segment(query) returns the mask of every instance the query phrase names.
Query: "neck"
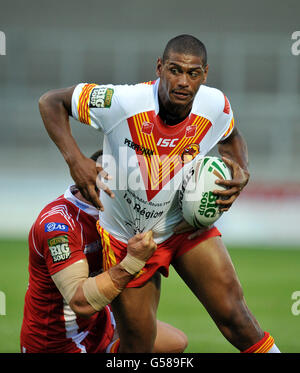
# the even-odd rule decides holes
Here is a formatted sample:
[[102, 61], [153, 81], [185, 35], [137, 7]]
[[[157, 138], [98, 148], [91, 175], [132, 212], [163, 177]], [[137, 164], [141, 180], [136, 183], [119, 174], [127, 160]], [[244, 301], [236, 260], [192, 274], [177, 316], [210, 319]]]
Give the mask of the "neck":
[[188, 116], [190, 112], [192, 107], [192, 102], [190, 105], [186, 106], [173, 105], [169, 102], [165, 102], [165, 104], [161, 99], [159, 95], [158, 94], [159, 104], [159, 115], [160, 117], [166, 124], [171, 125], [175, 125], [181, 122]]

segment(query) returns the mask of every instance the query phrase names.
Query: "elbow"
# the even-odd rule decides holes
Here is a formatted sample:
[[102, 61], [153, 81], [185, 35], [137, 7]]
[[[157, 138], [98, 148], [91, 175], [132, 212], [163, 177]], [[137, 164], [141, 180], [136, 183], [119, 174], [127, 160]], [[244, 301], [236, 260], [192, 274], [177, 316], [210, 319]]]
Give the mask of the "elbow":
[[47, 106], [52, 102], [53, 96], [52, 92], [51, 91], [47, 91], [49, 92], [44, 93], [39, 99], [38, 103], [41, 114]]
[[92, 308], [89, 303], [85, 302], [81, 301], [83, 300], [76, 299], [76, 297], [77, 296], [73, 297], [69, 303], [70, 308], [71, 308], [76, 315], [82, 318], [88, 319], [89, 318], [97, 312], [97, 311]]

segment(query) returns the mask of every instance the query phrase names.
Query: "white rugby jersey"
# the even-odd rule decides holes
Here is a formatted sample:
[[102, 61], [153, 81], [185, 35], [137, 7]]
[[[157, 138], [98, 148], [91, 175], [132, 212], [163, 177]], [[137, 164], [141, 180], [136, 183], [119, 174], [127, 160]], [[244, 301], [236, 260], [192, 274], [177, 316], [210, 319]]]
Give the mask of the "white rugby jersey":
[[175, 125], [168, 125], [159, 118], [158, 81], [131, 85], [102, 85], [81, 83], [76, 86], [72, 99], [72, 114], [74, 118], [99, 130], [104, 133], [102, 166], [113, 178], [106, 184], [116, 194], [113, 200], [101, 190], [100, 198], [104, 206], [104, 212], [100, 212], [101, 226], [119, 240], [125, 242], [136, 233], [152, 229], [156, 243], [161, 243], [172, 235], [172, 230], [182, 219], [178, 201], [178, 191], [183, 180], [197, 159], [207, 154], [217, 143], [230, 135], [234, 126], [234, 119], [229, 101], [221, 91], [202, 84], [195, 97], [190, 115], [182, 122]]

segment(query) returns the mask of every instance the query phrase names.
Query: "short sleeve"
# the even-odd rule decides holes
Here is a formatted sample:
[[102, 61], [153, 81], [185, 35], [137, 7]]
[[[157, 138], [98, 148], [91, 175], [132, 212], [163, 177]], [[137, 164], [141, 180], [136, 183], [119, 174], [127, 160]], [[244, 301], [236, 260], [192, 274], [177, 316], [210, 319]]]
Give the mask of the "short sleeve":
[[39, 235], [43, 250], [43, 254], [50, 276], [73, 263], [86, 257], [83, 251], [83, 247], [81, 227], [79, 223], [71, 218], [67, 219], [60, 214], [55, 214], [50, 216], [45, 220], [39, 224]]
[[86, 83], [81, 83], [76, 86], [72, 96], [72, 114], [73, 118], [83, 123], [91, 126], [106, 133], [107, 133], [112, 126], [117, 122], [118, 122], [122, 115], [122, 108], [117, 97], [117, 87], [112, 85], [102, 85]]
[[217, 121], [217, 125], [220, 127], [222, 134], [220, 141], [223, 141], [230, 136], [234, 128], [234, 118], [230, 103], [227, 97], [224, 94], [224, 107], [222, 112], [221, 112]]

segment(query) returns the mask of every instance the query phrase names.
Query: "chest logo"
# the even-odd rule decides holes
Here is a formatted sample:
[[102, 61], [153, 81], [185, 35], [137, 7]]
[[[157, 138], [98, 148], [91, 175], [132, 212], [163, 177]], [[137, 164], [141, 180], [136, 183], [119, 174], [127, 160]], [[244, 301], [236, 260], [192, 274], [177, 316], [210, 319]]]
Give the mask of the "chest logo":
[[[140, 144], [141, 147], [151, 150], [151, 156], [144, 154], [140, 155], [139, 149], [135, 149], [137, 155], [139, 155], [139, 166], [143, 179], [148, 201], [151, 201], [154, 197], [182, 168], [185, 164], [193, 159], [199, 152], [199, 144], [207, 133], [212, 125], [210, 121], [206, 118], [191, 114], [188, 123], [174, 135], [170, 134], [167, 138], [163, 137], [156, 123], [156, 113], [153, 111], [138, 114], [128, 119], [128, 123], [133, 143]], [[143, 130], [145, 123], [154, 123], [150, 133], [146, 134]]]

